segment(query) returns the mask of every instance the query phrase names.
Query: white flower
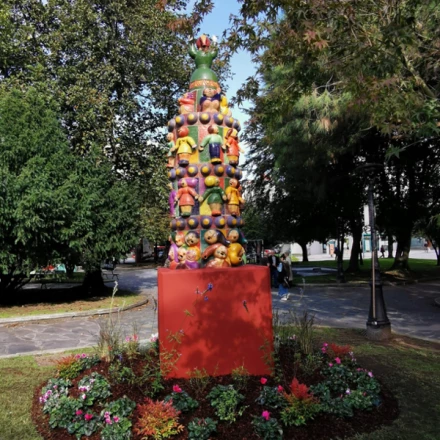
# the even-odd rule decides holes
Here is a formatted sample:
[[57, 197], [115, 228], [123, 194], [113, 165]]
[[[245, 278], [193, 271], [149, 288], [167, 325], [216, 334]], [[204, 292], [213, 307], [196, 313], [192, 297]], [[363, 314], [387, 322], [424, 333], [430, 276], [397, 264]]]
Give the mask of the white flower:
[[155, 334], [152, 334], [150, 338], [150, 342], [156, 342], [158, 339], [158, 333], [153, 333]]
[[213, 43], [217, 43], [218, 39], [217, 36], [213, 35], [212, 38]]

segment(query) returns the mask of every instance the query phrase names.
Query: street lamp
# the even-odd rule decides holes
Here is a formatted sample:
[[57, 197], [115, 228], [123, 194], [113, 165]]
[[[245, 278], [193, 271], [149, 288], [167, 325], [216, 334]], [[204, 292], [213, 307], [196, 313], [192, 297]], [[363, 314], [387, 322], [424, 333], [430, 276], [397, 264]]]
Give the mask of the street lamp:
[[375, 225], [374, 194], [374, 187], [375, 173], [384, 167], [381, 164], [367, 163], [358, 167], [356, 171], [365, 173], [368, 180], [368, 205], [370, 229], [371, 249], [371, 277], [370, 288], [371, 292], [369, 313], [366, 325], [367, 329], [367, 338], [373, 340], [384, 340], [391, 338], [391, 324], [387, 316], [386, 308], [383, 293], [383, 288], [381, 279], [379, 263], [377, 253], [377, 247]]

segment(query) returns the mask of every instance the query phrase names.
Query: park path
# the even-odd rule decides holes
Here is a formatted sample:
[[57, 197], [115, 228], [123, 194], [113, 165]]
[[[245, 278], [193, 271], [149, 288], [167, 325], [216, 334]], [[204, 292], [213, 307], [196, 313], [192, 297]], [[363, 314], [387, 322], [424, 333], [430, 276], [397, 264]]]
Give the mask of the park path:
[[[92, 346], [97, 343], [100, 330], [109, 320], [108, 315], [100, 316], [79, 317], [5, 324], [0, 324], [0, 357], [22, 354], [36, 354]], [[360, 328], [364, 329], [368, 314], [370, 290], [368, 286], [355, 286], [351, 285], [337, 286], [311, 285], [312, 279], [308, 278], [302, 293], [299, 287], [293, 288], [289, 301], [280, 301], [275, 290], [272, 292], [273, 308], [286, 315], [290, 311], [298, 313], [305, 309], [314, 314], [318, 325], [327, 325], [337, 327]], [[440, 309], [433, 301], [440, 296], [440, 281], [402, 286], [384, 286], [384, 293], [389, 317], [394, 332], [429, 340], [440, 342]], [[118, 314], [113, 314], [111, 318], [118, 326], [123, 337], [136, 331], [141, 340], [149, 339], [152, 333], [157, 332], [157, 322], [153, 299], [147, 305]], [[153, 269], [120, 269], [119, 288], [128, 289], [153, 298], [157, 296], [157, 271]]]

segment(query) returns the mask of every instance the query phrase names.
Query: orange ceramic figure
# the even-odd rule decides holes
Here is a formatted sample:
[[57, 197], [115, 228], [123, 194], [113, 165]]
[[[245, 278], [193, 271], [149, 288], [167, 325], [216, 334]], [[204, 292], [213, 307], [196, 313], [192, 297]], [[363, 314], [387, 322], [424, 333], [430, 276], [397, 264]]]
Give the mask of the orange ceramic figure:
[[202, 259], [207, 260], [210, 256], [214, 257], [207, 262], [206, 267], [212, 268], [216, 268], [229, 267], [230, 265], [227, 259], [228, 254], [226, 246], [219, 243], [217, 243], [210, 246], [204, 251], [202, 255]]
[[240, 236], [239, 232], [233, 228], [229, 232], [227, 237], [231, 244], [229, 246], [227, 251], [228, 255], [228, 260], [232, 266], [238, 266], [242, 264], [242, 258], [244, 254], [244, 249], [240, 243], [238, 243]]
[[193, 138], [189, 136], [189, 132], [188, 127], [182, 127], [178, 129], [178, 138], [174, 147], [169, 151], [172, 153], [177, 150], [177, 155], [178, 161], [180, 166], [187, 166], [189, 163], [191, 155], [194, 149], [196, 149], [197, 145]]
[[240, 206], [244, 205], [245, 201], [241, 196], [239, 189], [239, 183], [237, 179], [231, 178], [229, 181], [229, 185], [227, 189], [226, 187], [225, 193], [227, 197], [227, 204], [229, 213], [233, 216], [240, 216]]
[[225, 144], [227, 148], [227, 156], [230, 164], [236, 166], [239, 164], [239, 155], [244, 152], [239, 145], [238, 137], [238, 133], [236, 129], [229, 129], [226, 134], [225, 138], [226, 140]]
[[180, 211], [180, 215], [183, 217], [187, 217], [191, 215], [192, 208], [195, 203], [194, 197], [200, 198], [196, 192], [193, 188], [189, 187], [185, 179], [181, 179], [179, 182], [179, 189], [176, 196], [176, 202], [178, 202]]

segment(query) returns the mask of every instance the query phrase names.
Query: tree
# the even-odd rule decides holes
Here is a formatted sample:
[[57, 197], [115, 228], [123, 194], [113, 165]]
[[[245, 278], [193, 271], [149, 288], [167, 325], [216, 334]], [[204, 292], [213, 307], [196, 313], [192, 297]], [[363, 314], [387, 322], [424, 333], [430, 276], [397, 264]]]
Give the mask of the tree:
[[88, 156], [79, 158], [70, 150], [61, 126], [57, 104], [46, 91], [33, 88], [25, 91], [13, 89], [9, 90], [3, 87], [0, 94], [0, 203], [0, 287], [2, 295], [24, 284], [31, 270], [55, 261], [65, 262], [67, 267], [82, 263], [89, 273], [100, 268], [101, 261], [106, 257], [120, 255], [133, 245], [140, 233], [140, 209], [142, 200], [139, 196], [140, 190], [132, 183], [118, 179], [111, 164], [92, 148]]

